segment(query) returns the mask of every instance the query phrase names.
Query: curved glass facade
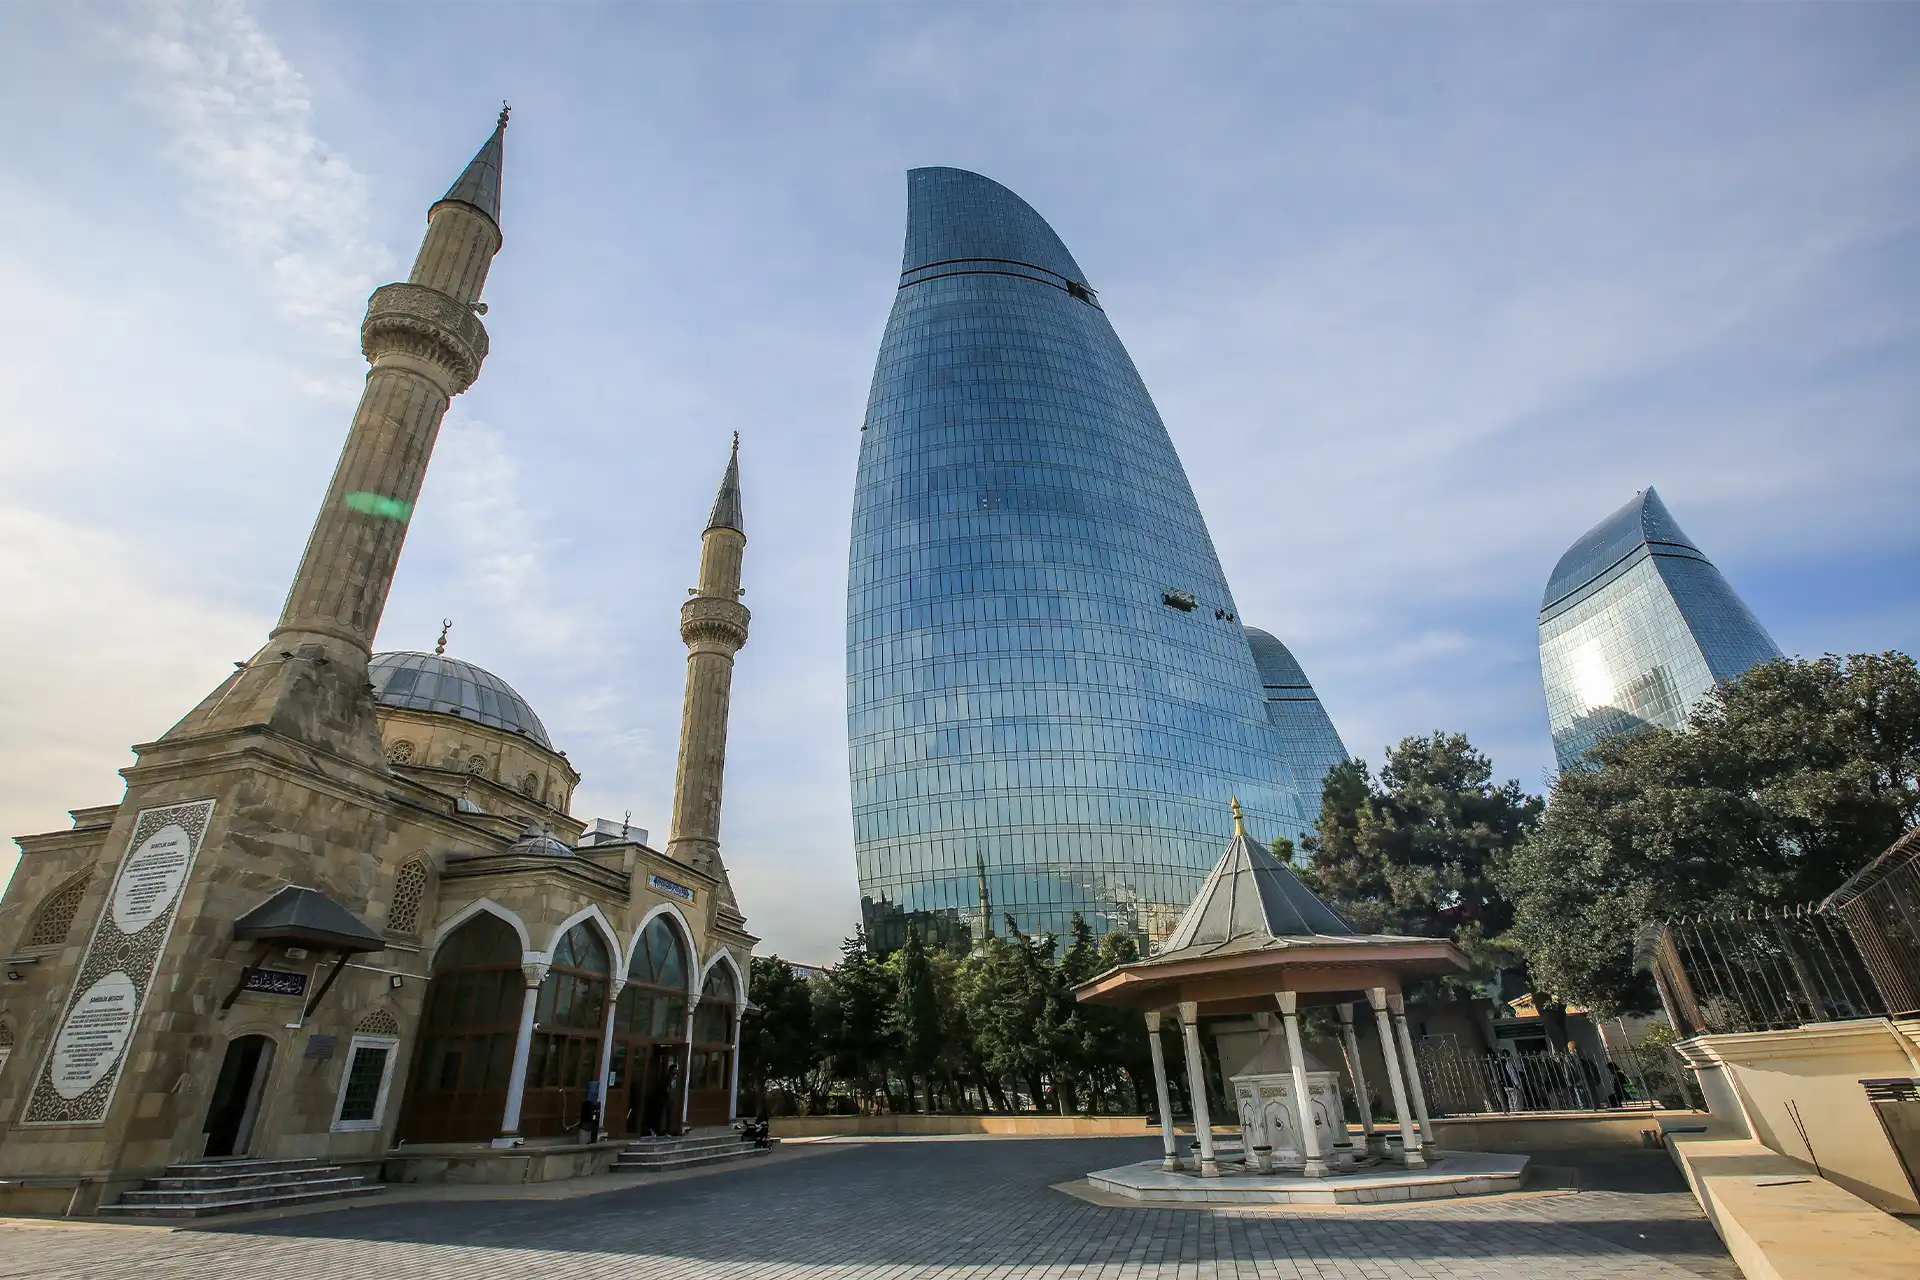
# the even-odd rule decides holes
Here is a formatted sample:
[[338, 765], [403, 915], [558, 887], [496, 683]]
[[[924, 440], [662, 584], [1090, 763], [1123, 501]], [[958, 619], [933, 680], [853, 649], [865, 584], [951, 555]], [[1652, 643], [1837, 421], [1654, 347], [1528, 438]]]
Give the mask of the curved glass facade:
[[1695, 702], [1718, 683], [1782, 655], [1766, 630], [1704, 554], [1687, 537], [1650, 487], [1587, 533], [1568, 550], [1557, 565], [1544, 595], [1539, 624], [1543, 681], [1557, 760], [1562, 770], [1580, 766], [1582, 755], [1602, 738], [1649, 724], [1670, 728], [1681, 726]]
[[[1245, 630], [1262, 685], [1268, 714], [1279, 735], [1283, 774], [1298, 790], [1312, 817], [1317, 818], [1326, 772], [1349, 759], [1342, 740], [1297, 660], [1283, 643], [1266, 631], [1247, 626]], [[1298, 846], [1300, 836], [1291, 836]]]
[[852, 528], [848, 626], [849, 741], [855, 842], [867, 927], [879, 946], [896, 945], [907, 917], [979, 933], [1011, 914], [1023, 930], [1062, 932], [1076, 909], [1100, 932], [1119, 927], [1156, 939], [1176, 923], [1232, 829], [1227, 801], [1237, 793], [1258, 833], [1294, 835], [1304, 808], [1278, 767], [1281, 754], [1245, 634], [1186, 476], [1148, 393], [1079, 267], [1048, 225], [1012, 192], [974, 173], [938, 168], [912, 171], [904, 268], [879, 355], [862, 437]]

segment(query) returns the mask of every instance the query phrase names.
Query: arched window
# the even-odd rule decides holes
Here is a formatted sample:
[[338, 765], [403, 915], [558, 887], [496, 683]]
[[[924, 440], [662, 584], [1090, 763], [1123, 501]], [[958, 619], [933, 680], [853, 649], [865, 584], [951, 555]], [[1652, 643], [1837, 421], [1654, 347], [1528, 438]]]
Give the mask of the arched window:
[[484, 1141], [499, 1134], [524, 998], [521, 940], [512, 926], [492, 913], [480, 912], [449, 934], [434, 955], [422, 1026], [401, 1117], [399, 1136], [408, 1142]]
[[551, 968], [540, 989], [522, 1109], [521, 1132], [530, 1137], [557, 1136], [571, 1131], [576, 1126], [589, 1084], [597, 1079], [611, 969], [610, 952], [594, 924], [584, 921], [570, 929], [554, 950]]
[[14, 1033], [10, 1024], [4, 1020], [0, 1020], [0, 1071], [3, 1071], [14, 1047], [15, 1041]]
[[718, 963], [708, 972], [694, 1016], [692, 1060], [690, 1075], [689, 1123], [694, 1126], [725, 1124], [730, 1119], [731, 1079], [738, 995], [730, 967]]
[[30, 947], [56, 947], [65, 943], [91, 880], [91, 871], [75, 876], [43, 902], [34, 918], [23, 945]]
[[681, 1079], [685, 1070], [687, 992], [690, 963], [683, 937], [668, 917], [656, 916], [642, 933], [628, 969], [628, 982], [616, 1004], [613, 1047], [605, 1113], [609, 1130], [618, 1135], [671, 1132], [678, 1130], [681, 1111]]
[[387, 929], [398, 933], [413, 934], [417, 932], [418, 919], [428, 880], [429, 868], [425, 859], [415, 859], [402, 866], [397, 874], [387, 918]]

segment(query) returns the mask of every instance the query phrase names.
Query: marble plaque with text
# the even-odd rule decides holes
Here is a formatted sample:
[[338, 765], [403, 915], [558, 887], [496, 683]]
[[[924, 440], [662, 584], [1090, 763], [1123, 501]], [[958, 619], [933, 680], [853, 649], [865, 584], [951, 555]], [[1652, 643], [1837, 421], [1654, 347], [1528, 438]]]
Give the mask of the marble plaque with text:
[[96, 923], [60, 1023], [18, 1122], [24, 1126], [95, 1124], [104, 1120], [125, 1061], [126, 1051], [178, 912], [183, 890], [211, 820], [215, 801], [207, 800], [140, 811], [108, 900]]

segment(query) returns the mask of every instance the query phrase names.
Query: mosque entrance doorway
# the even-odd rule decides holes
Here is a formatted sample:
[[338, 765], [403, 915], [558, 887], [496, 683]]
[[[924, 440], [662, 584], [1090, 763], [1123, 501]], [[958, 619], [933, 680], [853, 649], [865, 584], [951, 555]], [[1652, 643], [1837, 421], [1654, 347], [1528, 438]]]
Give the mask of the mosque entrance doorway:
[[266, 1081], [271, 1070], [275, 1044], [262, 1034], [239, 1037], [228, 1044], [203, 1127], [207, 1140], [203, 1153], [205, 1158], [220, 1159], [245, 1155], [250, 1148]]
[[735, 1050], [737, 994], [731, 971], [725, 965], [715, 965], [708, 974], [695, 1015], [689, 1084], [691, 1091], [687, 1113], [691, 1127], [723, 1125], [731, 1121], [733, 1059]]
[[568, 931], [554, 951], [551, 967], [540, 988], [523, 1097], [521, 1132], [529, 1137], [554, 1137], [569, 1133], [579, 1125], [583, 1104], [598, 1076], [611, 968], [610, 951], [593, 924], [584, 921]]
[[643, 932], [629, 966], [627, 983], [616, 1004], [606, 1120], [610, 1134], [624, 1138], [678, 1132], [683, 1111], [681, 1103], [688, 1033], [686, 1017], [689, 967], [685, 943], [667, 916], [656, 916]]
[[488, 1141], [500, 1133], [526, 987], [522, 967], [522, 945], [516, 931], [501, 918], [482, 911], [450, 933], [434, 955], [419, 1044], [409, 1076], [397, 1137], [411, 1143]]

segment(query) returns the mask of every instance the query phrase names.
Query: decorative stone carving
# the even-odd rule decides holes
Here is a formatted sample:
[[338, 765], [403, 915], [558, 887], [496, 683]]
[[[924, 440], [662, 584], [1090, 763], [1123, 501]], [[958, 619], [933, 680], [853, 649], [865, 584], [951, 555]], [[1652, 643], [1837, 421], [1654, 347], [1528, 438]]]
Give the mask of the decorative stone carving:
[[24, 943], [28, 947], [58, 947], [65, 942], [91, 880], [91, 871], [86, 871], [71, 879], [42, 904]]
[[387, 929], [404, 934], [417, 934], [418, 917], [429, 877], [429, 866], [425, 859], [415, 859], [402, 866], [397, 874], [392, 899], [387, 918]]
[[[1249, 1163], [1265, 1172], [1276, 1166], [1296, 1170], [1304, 1167], [1306, 1158], [1301, 1139], [1299, 1108], [1284, 1037], [1271, 1033], [1241, 1072], [1232, 1077], [1237, 1108], [1241, 1119], [1243, 1141]], [[1337, 1075], [1307, 1054], [1308, 1112], [1319, 1134], [1319, 1145], [1327, 1164], [1350, 1169], [1356, 1164]]]
[[370, 298], [362, 330], [362, 352], [371, 363], [388, 354], [403, 354], [430, 361], [449, 372], [453, 395], [463, 391], [475, 381], [489, 349], [489, 339], [483, 325], [469, 307], [437, 289], [409, 283], [393, 283], [376, 290]]
[[354, 1028], [355, 1034], [368, 1035], [399, 1036], [400, 1030], [398, 1022], [389, 1010], [379, 1009], [364, 1017]]
[[683, 641], [690, 646], [702, 643], [723, 645], [733, 652], [743, 648], [747, 640], [750, 614], [747, 608], [736, 601], [699, 595], [683, 603], [681, 629]]

